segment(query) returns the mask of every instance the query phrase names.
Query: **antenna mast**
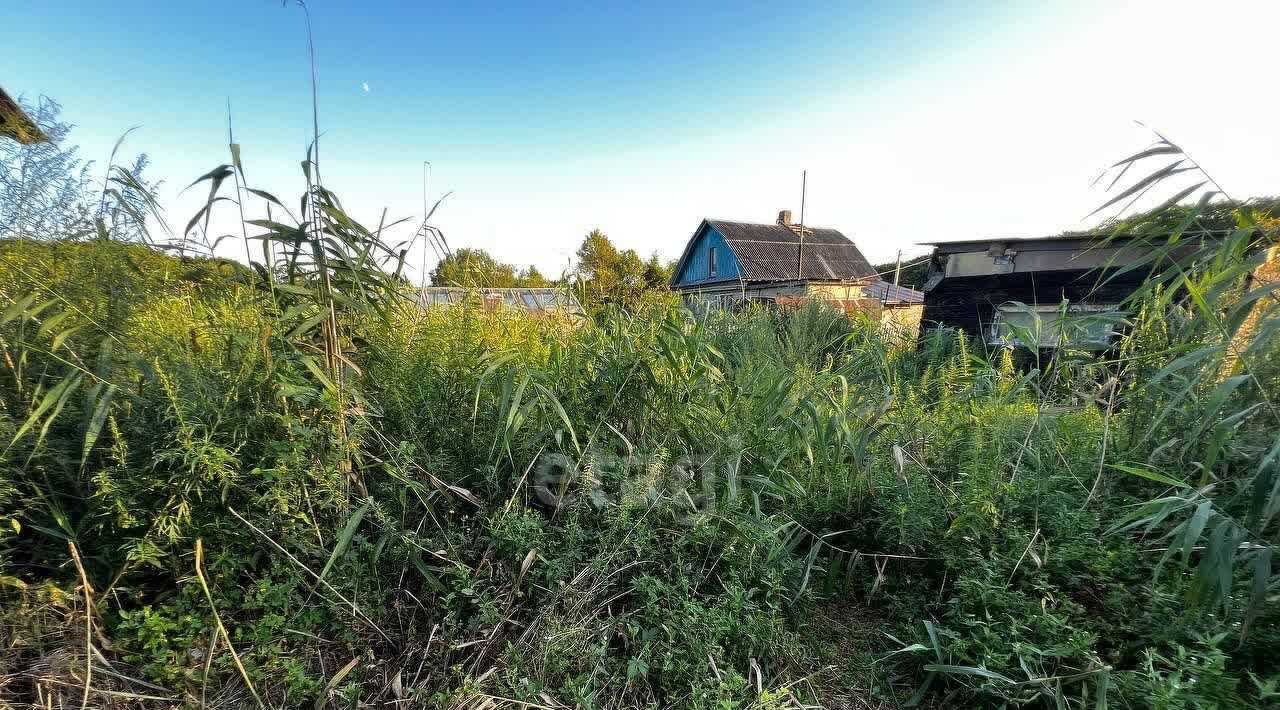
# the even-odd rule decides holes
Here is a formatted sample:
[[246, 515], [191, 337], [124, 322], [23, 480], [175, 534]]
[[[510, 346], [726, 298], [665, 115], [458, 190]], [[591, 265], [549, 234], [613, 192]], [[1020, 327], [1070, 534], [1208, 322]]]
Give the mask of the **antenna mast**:
[[802, 172], [802, 196], [800, 216], [800, 226], [803, 227], [805, 223], [805, 206], [807, 182], [807, 169]]
[[805, 205], [807, 186], [807, 169], [802, 171], [802, 195], [799, 228], [796, 231], [799, 238], [799, 242], [797, 260], [797, 279], [803, 279], [803, 243], [805, 231], [804, 225]]

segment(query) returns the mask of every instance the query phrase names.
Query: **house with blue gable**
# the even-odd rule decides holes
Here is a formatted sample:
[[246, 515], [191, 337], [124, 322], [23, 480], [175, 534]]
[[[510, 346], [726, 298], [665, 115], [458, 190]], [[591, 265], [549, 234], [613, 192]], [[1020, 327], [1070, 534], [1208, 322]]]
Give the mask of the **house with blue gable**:
[[912, 321], [917, 327], [923, 301], [923, 293], [884, 282], [854, 243], [836, 229], [811, 227], [792, 223], [790, 210], [781, 210], [774, 225], [703, 219], [691, 236], [672, 274], [671, 289], [680, 292], [686, 304], [731, 308], [747, 301], [792, 306], [813, 299], [822, 299], [847, 312], [858, 311], [883, 320]]

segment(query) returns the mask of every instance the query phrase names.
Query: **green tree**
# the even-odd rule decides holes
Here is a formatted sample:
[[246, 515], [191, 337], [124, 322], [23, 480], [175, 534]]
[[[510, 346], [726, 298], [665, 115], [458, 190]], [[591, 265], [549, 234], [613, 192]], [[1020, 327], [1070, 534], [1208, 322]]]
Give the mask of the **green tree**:
[[516, 285], [521, 287], [538, 288], [542, 288], [551, 287], [555, 285], [554, 281], [543, 276], [535, 266], [530, 265], [520, 272], [516, 279]]
[[673, 275], [675, 263], [674, 261], [663, 263], [655, 250], [645, 263], [643, 277], [647, 287], [652, 289], [667, 288]]
[[513, 287], [544, 288], [556, 286], [555, 281], [544, 276], [536, 267], [531, 265], [519, 271], [514, 265], [499, 261], [483, 249], [462, 248], [455, 251], [437, 264], [430, 274], [432, 284], [436, 286], [455, 286], [473, 288], [509, 288]]
[[646, 267], [645, 263], [633, 249], [626, 249], [619, 253], [619, 258], [617, 266], [617, 278], [614, 295], [617, 300], [624, 303], [629, 303], [645, 291], [649, 287], [645, 278]]
[[436, 286], [453, 286], [483, 288], [503, 288], [518, 285], [514, 266], [497, 261], [484, 249], [460, 248], [441, 260], [431, 272], [431, 283]]
[[619, 250], [603, 232], [596, 228], [586, 235], [577, 252], [577, 266], [574, 272], [581, 286], [581, 294], [584, 305], [594, 310], [608, 303], [616, 303], [626, 307], [634, 306], [646, 292], [658, 289], [665, 289], [671, 273], [671, 265], [664, 265], [656, 253], [647, 260], [643, 260], [634, 249]]
[[584, 305], [592, 309], [599, 308], [617, 288], [620, 256], [616, 248], [605, 234], [597, 228], [587, 234], [576, 253], [577, 259], [576, 275], [581, 282]]

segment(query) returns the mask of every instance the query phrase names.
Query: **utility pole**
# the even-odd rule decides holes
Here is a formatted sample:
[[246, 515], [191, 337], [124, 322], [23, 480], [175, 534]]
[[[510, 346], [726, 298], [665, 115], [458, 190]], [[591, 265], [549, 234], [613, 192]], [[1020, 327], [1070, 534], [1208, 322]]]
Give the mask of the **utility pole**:
[[897, 253], [897, 258], [894, 273], [894, 279], [893, 283], [895, 287], [899, 285], [902, 257], [902, 250], [900, 249]]
[[807, 169], [802, 172], [802, 195], [799, 228], [797, 231], [799, 238], [799, 242], [797, 260], [797, 279], [803, 279], [803, 243], [805, 230], [804, 226], [805, 208], [807, 185]]
[[802, 172], [802, 196], [800, 216], [800, 226], [803, 227], [805, 223], [805, 206], [807, 182], [807, 169]]

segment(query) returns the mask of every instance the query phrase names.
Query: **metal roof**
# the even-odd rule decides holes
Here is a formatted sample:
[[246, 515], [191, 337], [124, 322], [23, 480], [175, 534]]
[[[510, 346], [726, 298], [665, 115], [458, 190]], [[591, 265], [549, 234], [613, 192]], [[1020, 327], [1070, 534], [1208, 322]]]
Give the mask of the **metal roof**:
[[[1137, 240], [1154, 240], [1174, 236], [1169, 233], [1149, 233], [1093, 234], [1067, 233], [1059, 235], [1036, 237], [996, 237], [976, 239], [920, 242], [921, 245], [934, 246], [939, 254], [981, 250], [987, 245], [996, 244], [1017, 245], [1023, 249], [1052, 250], [1078, 248], [1092, 246], [1102, 247], [1114, 242], [1127, 242]], [[1212, 239], [1217, 239], [1229, 233], [1219, 230], [1188, 232], [1183, 236], [1187, 239], [1206, 237]]]
[[582, 307], [574, 296], [566, 290], [558, 288], [491, 288], [469, 289], [457, 287], [424, 287], [419, 289], [419, 305], [425, 307], [466, 303], [468, 298], [477, 298], [483, 301], [500, 301], [503, 305], [526, 310], [547, 312], [556, 311], [582, 312]]
[[877, 299], [886, 304], [903, 304], [924, 303], [924, 293], [907, 287], [895, 285], [885, 281], [877, 281], [862, 286], [863, 297]]

